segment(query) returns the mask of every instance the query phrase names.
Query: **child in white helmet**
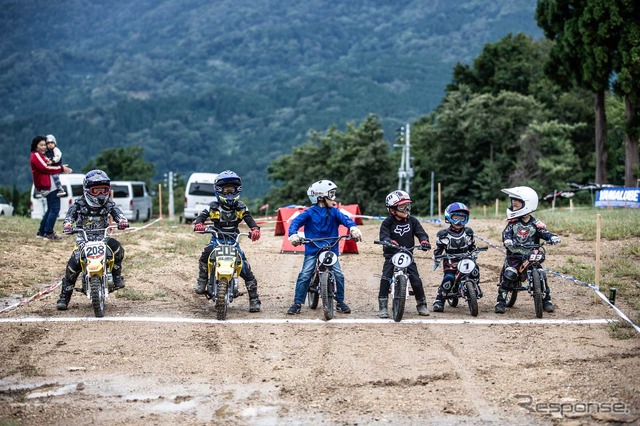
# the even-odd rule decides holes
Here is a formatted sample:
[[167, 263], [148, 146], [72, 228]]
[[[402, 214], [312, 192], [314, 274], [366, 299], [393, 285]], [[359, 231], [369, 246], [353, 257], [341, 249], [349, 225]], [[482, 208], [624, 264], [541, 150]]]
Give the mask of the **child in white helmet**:
[[[538, 195], [532, 188], [524, 186], [502, 189], [510, 197], [511, 205], [506, 210], [508, 223], [502, 234], [503, 243], [507, 251], [507, 255], [502, 269], [495, 311], [498, 315], [506, 312], [506, 296], [509, 289], [514, 287], [518, 274], [518, 269], [525, 260], [523, 256], [530, 251], [523, 246], [531, 244], [539, 244], [540, 239], [547, 241], [552, 244], [560, 244], [560, 238], [547, 230], [545, 224], [531, 215], [538, 208]], [[551, 301], [550, 290], [548, 287], [543, 302], [543, 308], [545, 312], [554, 312], [554, 306]]]
[[[45, 156], [47, 159], [47, 164], [50, 166], [59, 166], [62, 164], [61, 161], [62, 154], [60, 150], [57, 146], [57, 142], [55, 136], [51, 134], [46, 136], [46, 147]], [[53, 174], [52, 178], [57, 189], [57, 197], [65, 197], [67, 194], [62, 186], [60, 181], [59, 174]]]

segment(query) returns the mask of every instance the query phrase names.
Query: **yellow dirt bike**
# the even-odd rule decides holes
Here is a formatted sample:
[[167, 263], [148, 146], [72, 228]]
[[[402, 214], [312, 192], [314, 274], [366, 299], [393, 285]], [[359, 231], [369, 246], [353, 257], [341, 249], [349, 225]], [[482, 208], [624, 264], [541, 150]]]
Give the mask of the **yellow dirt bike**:
[[113, 280], [112, 273], [114, 262], [114, 257], [111, 250], [105, 241], [108, 237], [109, 230], [118, 228], [115, 224], [106, 228], [96, 229], [91, 229], [90, 232], [103, 232], [103, 238], [96, 241], [89, 241], [86, 231], [80, 227], [76, 227], [72, 229], [71, 234], [83, 233], [84, 237], [84, 242], [80, 248], [79, 256], [81, 268], [82, 285], [81, 289], [74, 289], [83, 293], [90, 299], [96, 317], [103, 317], [105, 312], [105, 302], [109, 292], [113, 290]]
[[227, 315], [228, 306], [237, 297], [243, 294], [239, 292], [238, 281], [243, 265], [242, 257], [239, 248], [239, 241], [241, 236], [249, 237], [250, 233], [223, 232], [208, 224], [202, 233], [213, 234], [217, 241], [217, 245], [212, 251], [208, 261], [208, 278], [205, 293], [207, 298], [213, 300], [215, 304], [216, 314], [218, 320], [225, 320]]

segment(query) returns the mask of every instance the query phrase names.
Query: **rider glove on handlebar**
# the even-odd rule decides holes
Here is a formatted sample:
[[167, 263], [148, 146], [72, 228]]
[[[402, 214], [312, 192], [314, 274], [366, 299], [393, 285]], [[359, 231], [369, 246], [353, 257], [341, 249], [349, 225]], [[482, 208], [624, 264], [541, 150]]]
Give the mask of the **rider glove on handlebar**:
[[553, 235], [550, 240], [551, 244], [558, 244], [562, 241], [561, 240], [558, 236]]
[[360, 230], [357, 227], [353, 226], [355, 227], [351, 227], [349, 231], [350, 231], [351, 238], [356, 241], [361, 241], [362, 239], [362, 234]]
[[421, 249], [424, 250], [431, 250], [432, 247], [431, 246], [430, 242], [427, 240], [422, 240], [424, 241], [420, 241]]
[[289, 241], [293, 246], [297, 246], [301, 244], [300, 238], [298, 234], [294, 234], [289, 236]]
[[204, 232], [205, 228], [205, 227], [204, 223], [196, 223], [194, 226], [194, 232], [200, 232], [200, 233]]
[[260, 228], [256, 227], [255, 227], [251, 229], [250, 236], [251, 241], [255, 241], [259, 240], [260, 236]]
[[72, 224], [70, 223], [65, 223], [63, 226], [63, 233], [65, 234], [69, 234], [72, 232], [73, 228]]
[[118, 224], [118, 226], [117, 226], [119, 230], [123, 230], [129, 227], [129, 225], [127, 221], [125, 220], [121, 220]]

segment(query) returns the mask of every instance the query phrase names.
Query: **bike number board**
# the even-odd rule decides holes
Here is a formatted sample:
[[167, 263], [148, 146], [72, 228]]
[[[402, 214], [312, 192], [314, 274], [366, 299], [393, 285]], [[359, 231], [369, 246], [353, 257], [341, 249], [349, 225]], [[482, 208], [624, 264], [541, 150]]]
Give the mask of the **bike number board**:
[[543, 255], [539, 253], [534, 253], [529, 256], [529, 261], [536, 262], [541, 261], [543, 257]]
[[92, 259], [99, 259], [103, 257], [106, 253], [106, 245], [101, 242], [86, 242], [84, 249], [86, 257]]
[[408, 267], [411, 263], [412, 261], [412, 257], [409, 253], [400, 252], [395, 254], [394, 254], [391, 260], [394, 266], [398, 267], [399, 268], [404, 268]]
[[321, 264], [326, 266], [330, 266], [334, 265], [337, 261], [337, 256], [331, 251], [324, 251], [319, 254], [318, 259]]
[[464, 259], [459, 262], [457, 267], [459, 272], [463, 273], [464, 274], [468, 274], [472, 272], [475, 268], [475, 266], [476, 266], [474, 261], [470, 259]]

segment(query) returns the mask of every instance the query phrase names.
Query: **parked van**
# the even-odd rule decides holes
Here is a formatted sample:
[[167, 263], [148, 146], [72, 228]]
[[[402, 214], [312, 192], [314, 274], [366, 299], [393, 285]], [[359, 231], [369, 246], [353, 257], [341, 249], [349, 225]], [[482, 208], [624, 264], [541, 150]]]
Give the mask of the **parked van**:
[[118, 207], [122, 210], [126, 218], [131, 221], [147, 221], [151, 218], [153, 201], [150, 195], [145, 183], [141, 181], [111, 181], [111, 188], [113, 195], [113, 200]]
[[[67, 194], [66, 196], [60, 198], [61, 206], [58, 219], [64, 219], [69, 208], [77, 197], [82, 196], [83, 192], [83, 188], [82, 186], [85, 175], [83, 174], [60, 174], [60, 181]], [[46, 210], [46, 198], [41, 196], [32, 184], [30, 200], [31, 219], [42, 219], [43, 215]]]
[[192, 173], [188, 180], [185, 191], [184, 208], [183, 217], [186, 223], [193, 221], [203, 209], [207, 207], [209, 203], [215, 200], [214, 182], [217, 176], [215, 173]]

